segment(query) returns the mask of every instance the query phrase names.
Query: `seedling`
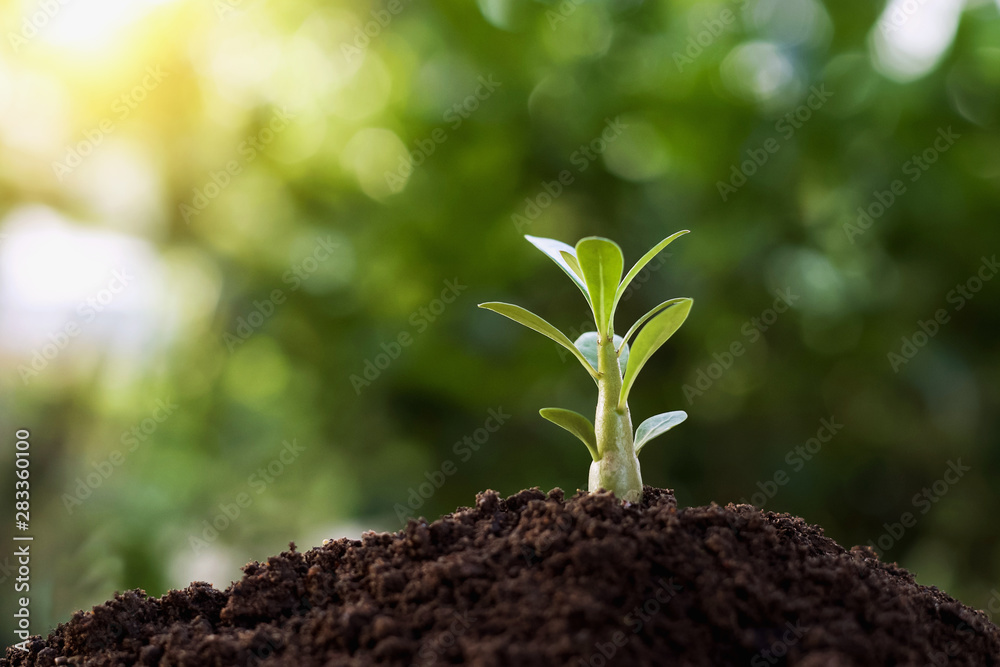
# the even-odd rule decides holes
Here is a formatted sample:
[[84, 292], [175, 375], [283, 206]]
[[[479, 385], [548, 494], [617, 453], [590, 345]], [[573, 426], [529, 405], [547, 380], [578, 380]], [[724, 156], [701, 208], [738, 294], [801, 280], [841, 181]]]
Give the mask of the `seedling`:
[[[574, 342], [547, 321], [520, 306], [498, 302], [478, 304], [511, 319], [553, 340], [570, 351], [590, 375], [598, 386], [598, 401], [594, 424], [580, 413], [560, 408], [543, 408], [540, 415], [576, 436], [587, 446], [593, 460], [589, 474], [589, 490], [607, 489], [624, 501], [640, 502], [643, 488], [637, 455], [652, 440], [685, 420], [688, 415], [683, 411], [664, 412], [646, 420], [633, 432], [627, 399], [638, 374], [649, 359], [686, 320], [694, 300], [688, 298], [674, 298], [659, 304], [636, 321], [624, 336], [614, 334], [614, 315], [621, 298], [635, 276], [660, 252], [674, 240], [689, 231], [682, 230], [666, 238], [651, 249], [622, 277], [624, 262], [621, 248], [609, 239], [590, 236], [579, 241], [575, 248], [556, 240], [529, 236], [524, 237], [559, 265], [582, 292], [593, 313], [597, 331], [584, 333]], [[628, 342], [634, 335], [631, 349]]]

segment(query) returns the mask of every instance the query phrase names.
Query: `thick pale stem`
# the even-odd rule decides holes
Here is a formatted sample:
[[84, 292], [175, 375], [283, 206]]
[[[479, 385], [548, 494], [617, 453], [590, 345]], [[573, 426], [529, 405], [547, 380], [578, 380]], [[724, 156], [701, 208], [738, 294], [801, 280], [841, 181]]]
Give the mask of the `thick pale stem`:
[[602, 336], [598, 343], [598, 387], [599, 393], [595, 424], [596, 438], [600, 459], [592, 463], [589, 478], [589, 490], [593, 492], [601, 488], [612, 491], [619, 499], [635, 503], [640, 502], [642, 495], [642, 484], [639, 463], [634, 451], [633, 432], [629, 410], [627, 404], [619, 411], [617, 406], [622, 384], [622, 377], [612, 335]]

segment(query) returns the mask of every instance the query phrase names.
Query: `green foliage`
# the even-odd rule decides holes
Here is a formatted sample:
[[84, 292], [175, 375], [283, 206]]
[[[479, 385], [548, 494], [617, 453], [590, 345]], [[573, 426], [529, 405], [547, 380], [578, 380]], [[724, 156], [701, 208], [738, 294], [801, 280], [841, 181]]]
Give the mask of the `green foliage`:
[[[510, 494], [528, 486], [575, 488], [574, 445], [537, 456], [544, 420], [512, 419], [475, 451], [451, 447], [474, 432], [492, 406], [522, 416], [553, 403], [590, 414], [591, 384], [552, 359], [557, 343], [498, 335], [506, 326], [468, 306], [500, 294], [530, 294], [532, 309], [576, 339], [594, 318], [580, 309], [582, 277], [570, 245], [550, 256], [573, 281], [533, 291], [549, 260], [524, 251], [520, 234], [573, 240], [598, 234], [618, 240], [629, 261], [661, 237], [660, 220], [691, 220], [696, 235], [670, 260], [671, 244], [630, 281], [612, 318], [632, 345], [627, 325], [674, 293], [712, 304], [645, 364], [627, 403], [637, 416], [685, 409], [684, 446], [641, 449], [650, 482], [673, 487], [682, 505], [741, 500], [807, 517], [845, 546], [875, 540], [958, 455], [975, 468], [885, 555], [974, 606], [985, 607], [1000, 576], [1000, 557], [985, 557], [982, 509], [1000, 504], [999, 386], [997, 278], [969, 298], [957, 292], [1000, 247], [997, 120], [1000, 114], [1000, 24], [995, 3], [967, 3], [956, 31], [942, 25], [941, 56], [914, 80], [893, 80], [882, 61], [911, 56], [871, 46], [885, 36], [880, 3], [732, 3], [733, 21], [698, 57], [686, 58], [710, 5], [689, 2], [585, 3], [553, 29], [544, 3], [412, 3], [363, 48], [347, 57], [371, 15], [355, 2], [294, 0], [286, 3], [245, 3], [219, 17], [216, 3], [161, 3], [102, 45], [115, 53], [78, 58], [56, 31], [4, 56], [1, 78], [54, 114], [5, 113], [4, 188], [0, 267], [21, 266], [43, 329], [30, 341], [17, 332], [29, 322], [4, 318], [8, 380], [0, 386], [0, 421], [32, 428], [39, 457], [59, 461], [36, 469], [40, 586], [54, 593], [31, 620], [39, 631], [109, 598], [108, 591], [141, 588], [156, 596], [200, 578], [224, 588], [247, 560], [267, 558], [301, 535], [301, 547], [362, 528], [397, 530], [396, 504], [429, 519], [468, 503], [484, 487]], [[42, 313], [56, 284], [78, 281], [46, 238], [37, 262], [20, 256], [24, 206], [145, 248], [142, 263], [164, 264], [166, 292], [147, 298], [140, 278], [26, 387], [14, 369], [31, 362], [79, 302]], [[309, 464], [291, 466], [196, 559], [186, 543], [272, 459], [286, 436], [307, 444]], [[57, 182], [52, 167], [110, 116], [116, 128], [72, 174]], [[110, 106], [161, 62], [169, 76], [122, 120]], [[940, 307], [951, 317], [914, 357], [893, 368], [886, 355], [907, 348]], [[119, 311], [134, 299], [158, 326], [156, 340], [133, 341]], [[415, 510], [406, 498], [449, 459], [459, 471]], [[949, 128], [962, 136], [933, 163], [903, 172]], [[141, 430], [157, 400], [170, 398], [182, 407], [152, 434]], [[797, 454], [831, 415], [846, 426], [831, 443]], [[117, 449], [126, 463], [93, 491], [84, 482]], [[612, 118], [628, 126], [598, 155], [584, 156]], [[762, 319], [780, 288], [801, 298], [775, 321]], [[295, 118], [265, 146], [258, 137], [284, 105]], [[447, 278], [469, 287], [441, 312], [435, 303]], [[90, 497], [70, 514], [60, 499], [81, 483]], [[20, 26], [34, 3], [5, 3], [9, 25]], [[87, 247], [88, 264], [96, 276], [120, 267]], [[779, 472], [790, 480], [771, 498], [756, 486]], [[503, 83], [487, 100], [475, 98], [481, 75]], [[403, 190], [384, 195], [387, 173], [408, 172]], [[907, 189], [883, 212], [878, 208], [897, 179]], [[780, 146], [762, 166], [749, 161], [767, 142]], [[59, 544], [80, 544], [82, 558], [60, 558]], [[313, 247], [330, 234], [336, 247], [325, 260]], [[834, 95], [816, 110], [811, 89], [825, 87]], [[205, 207], [188, 220], [178, 210], [200, 199]], [[89, 338], [116, 329], [112, 350]], [[283, 303], [256, 318], [276, 289]], [[448, 139], [426, 153], [440, 128]]]
[[[624, 294], [635, 278], [649, 263], [656, 256], [677, 238], [685, 234], [689, 233], [689, 230], [681, 230], [668, 237], [656, 245], [651, 249], [639, 260], [635, 264], [629, 271], [621, 282], [616, 291], [610, 317], [613, 319], [616, 309]], [[656, 309], [654, 309], [638, 320], [630, 331], [633, 331], [644, 322], [647, 317], [653, 315]], [[630, 338], [627, 334], [626, 339]]]
[[574, 411], [560, 408], [544, 408], [540, 410], [541, 416], [577, 436], [587, 447], [595, 462], [600, 459], [594, 426], [587, 418]]
[[680, 299], [674, 304], [669, 306], [653, 318], [639, 331], [633, 344], [628, 365], [625, 372], [623, 385], [618, 401], [619, 409], [624, 409], [630, 391], [640, 371], [649, 359], [681, 326], [687, 318], [693, 303], [692, 299]]
[[[641, 477], [636, 456], [646, 443], [682, 422], [688, 416], [682, 411], [664, 413], [645, 421], [633, 435], [627, 400], [632, 386], [645, 363], [679, 328], [687, 318], [694, 300], [688, 298], [671, 299], [658, 305], [638, 319], [625, 337], [614, 335], [614, 313], [626, 289], [643, 268], [684, 230], [664, 239], [643, 256], [623, 279], [624, 260], [620, 247], [611, 240], [599, 236], [580, 239], [575, 248], [556, 240], [527, 236], [527, 240], [556, 262], [583, 292], [591, 309], [597, 331], [584, 333], [572, 344], [568, 337], [542, 318], [518, 306], [496, 302], [483, 303], [479, 306], [499, 313], [555, 341], [574, 353], [598, 384], [597, 427], [579, 413], [559, 408], [546, 408], [540, 411], [542, 416], [577, 436], [589, 449], [594, 461], [590, 478], [591, 492], [603, 488], [614, 491], [623, 499], [634, 500], [642, 493]], [[637, 331], [638, 335], [631, 349], [626, 340]]]
[[687, 419], [687, 413], [683, 411], [671, 411], [673, 412], [664, 413], [651, 417], [646, 420], [636, 429], [634, 446], [637, 455], [645, 445], [645, 444], [679, 424]]
[[592, 376], [597, 377], [597, 371], [591, 366], [578, 348], [560, 331], [542, 318], [519, 306], [498, 302], [480, 303], [481, 308], [489, 309], [513, 320], [553, 340], [567, 349], [576, 356]]
[[575, 255], [573, 247], [556, 240], [525, 235], [526, 239], [554, 261], [571, 279], [580, 289], [590, 304], [590, 297], [587, 286], [583, 278], [583, 273]]
[[[574, 344], [595, 369], [598, 365], [599, 335], [597, 332], [586, 332], [578, 337]], [[625, 373], [630, 353], [630, 348], [626, 341], [622, 336], [614, 335], [613, 339], [621, 373]]]
[[621, 250], [616, 244], [609, 240], [597, 237], [590, 237], [579, 241], [576, 247], [576, 257], [585, 280], [598, 332], [604, 335], [613, 335], [610, 325], [617, 292], [621, 279], [623, 267], [623, 258]]

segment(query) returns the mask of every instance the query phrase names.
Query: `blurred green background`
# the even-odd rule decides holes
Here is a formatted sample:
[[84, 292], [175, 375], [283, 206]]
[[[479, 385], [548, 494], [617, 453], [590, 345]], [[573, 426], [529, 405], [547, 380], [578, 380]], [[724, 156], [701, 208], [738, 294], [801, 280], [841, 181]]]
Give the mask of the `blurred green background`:
[[[696, 299], [690, 319], [641, 374], [630, 403], [636, 423], [657, 412], [685, 408], [691, 419], [643, 453], [644, 482], [674, 489], [682, 506], [747, 500], [818, 523], [842, 545], [875, 543], [884, 555], [975, 607], [985, 608], [1000, 586], [998, 409], [1000, 405], [999, 285], [992, 260], [1000, 247], [1000, 16], [995, 2], [762, 0], [746, 2], [481, 0], [477, 3], [333, 2], [48, 0], [5, 4], [0, 69], [0, 458], [7, 537], [13, 529], [14, 432], [31, 430], [32, 630], [42, 634], [77, 610], [139, 586], [155, 596], [202, 578], [224, 589], [247, 561], [367, 530], [398, 530], [407, 516], [436, 516], [473, 503], [477, 491], [585, 487], [589, 458], [580, 443], [537, 416], [546, 405], [592, 412], [597, 391], [581, 369], [550, 342], [476, 306], [487, 299], [520, 303], [575, 336], [588, 328], [586, 305], [571, 282], [521, 235], [575, 240], [596, 233], [619, 241], [629, 266], [650, 246], [678, 229], [691, 229], [638, 282], [619, 311], [619, 331], [655, 304], [678, 295]], [[0, 553], [5, 618], [14, 598], [10, 548]], [[490, 409], [509, 416], [490, 433]]]

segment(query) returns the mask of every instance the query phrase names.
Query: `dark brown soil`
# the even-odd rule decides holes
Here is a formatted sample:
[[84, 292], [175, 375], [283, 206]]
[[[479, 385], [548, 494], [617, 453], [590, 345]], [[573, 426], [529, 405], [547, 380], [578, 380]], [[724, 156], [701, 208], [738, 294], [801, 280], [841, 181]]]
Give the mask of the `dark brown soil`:
[[301, 554], [294, 550], [245, 567], [245, 576], [223, 593], [202, 582], [155, 600], [132, 590], [59, 626], [46, 640], [34, 640], [28, 653], [8, 649], [2, 667], [36, 665], [403, 665], [552, 666], [657, 665], [845, 667], [859, 665], [1000, 665], [1000, 630], [985, 617], [934, 588], [919, 586], [905, 569], [879, 562], [870, 551], [856, 547], [849, 552], [800, 519], [743, 505], [678, 509], [671, 492], [647, 487], [642, 506], [623, 506], [608, 494], [579, 495], [564, 501], [562, 492], [523, 491], [503, 501], [494, 491], [478, 495], [476, 508], [463, 508], [435, 522], [411, 521], [399, 534], [366, 534], [361, 541], [339, 540]]

